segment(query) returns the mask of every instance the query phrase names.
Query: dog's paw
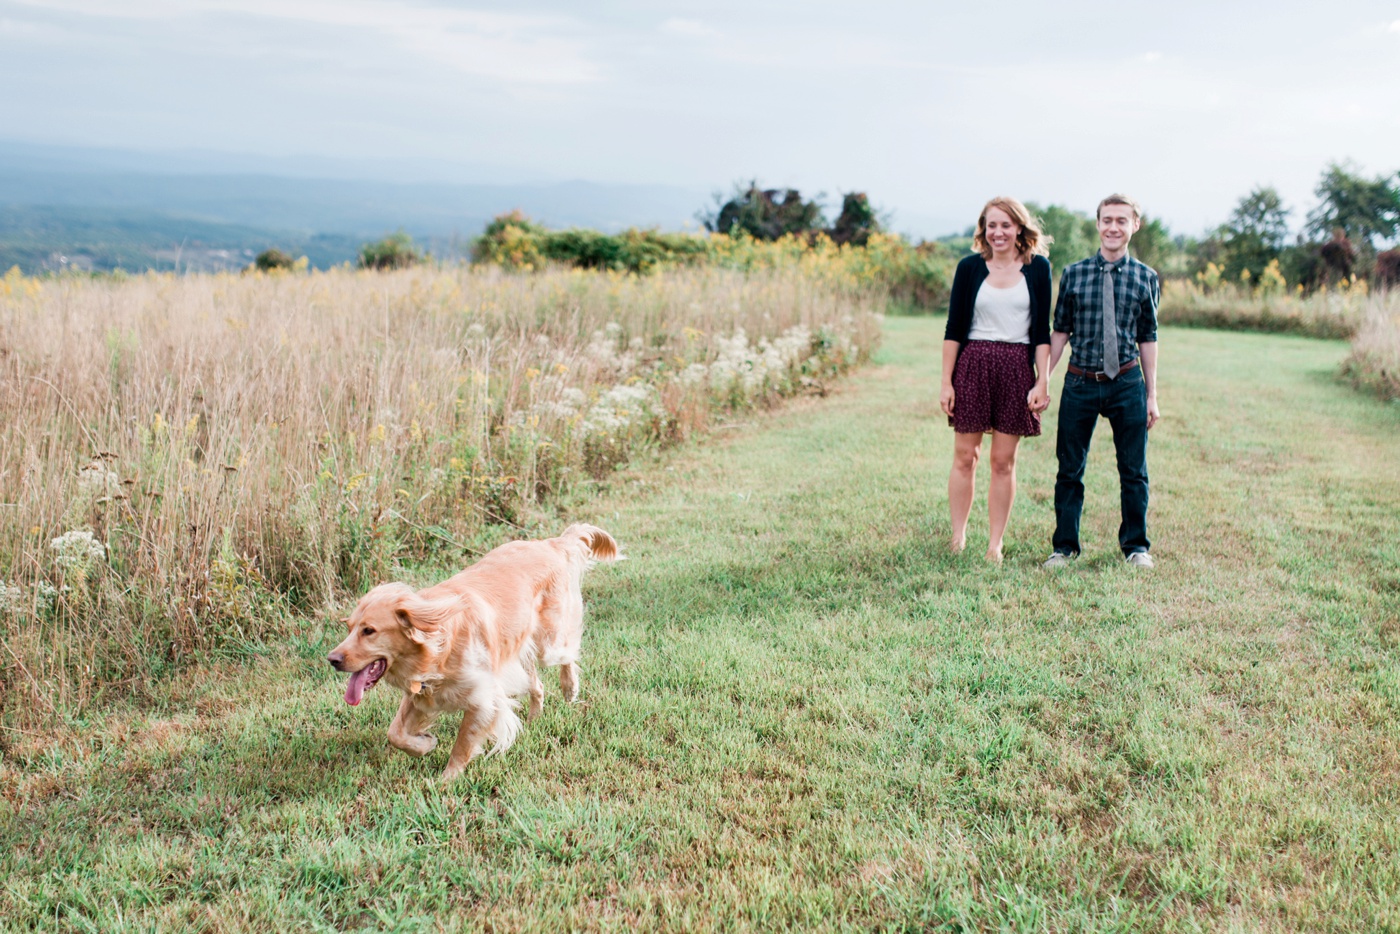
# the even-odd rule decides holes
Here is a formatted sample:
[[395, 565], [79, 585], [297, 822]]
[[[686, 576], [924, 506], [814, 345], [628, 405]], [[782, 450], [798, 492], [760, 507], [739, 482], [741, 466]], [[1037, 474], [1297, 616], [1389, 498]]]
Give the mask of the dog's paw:
[[425, 756], [433, 751], [438, 744], [438, 739], [434, 736], [427, 734], [419, 734], [408, 736], [389, 736], [390, 744], [411, 755], [419, 757]]

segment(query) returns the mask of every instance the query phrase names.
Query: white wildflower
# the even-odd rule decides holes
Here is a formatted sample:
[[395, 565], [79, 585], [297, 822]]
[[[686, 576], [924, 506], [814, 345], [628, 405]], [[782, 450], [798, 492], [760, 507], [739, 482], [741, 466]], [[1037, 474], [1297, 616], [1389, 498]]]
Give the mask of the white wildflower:
[[787, 330], [773, 342], [773, 348], [782, 366], [787, 367], [798, 364], [807, 354], [811, 345], [811, 332], [800, 324]]
[[638, 360], [638, 353], [636, 349], [624, 353], [619, 351], [619, 344], [623, 330], [621, 325], [616, 322], [609, 322], [603, 330], [594, 332], [584, 354], [598, 365], [613, 372], [617, 377], [624, 377], [634, 369]]
[[788, 329], [773, 340], [761, 339], [756, 347], [750, 346], [746, 334], [742, 328], [736, 330], [731, 337], [717, 339], [718, 353], [709, 370], [710, 384], [717, 390], [726, 391], [737, 383], [746, 395], [755, 395], [773, 380], [785, 377], [789, 370], [802, 364], [809, 351], [811, 343], [811, 331], [798, 325]]
[[684, 388], [692, 388], [704, 384], [709, 374], [709, 367], [700, 363], [691, 363], [678, 376], [678, 381]]
[[[39, 612], [47, 612], [58, 598], [60, 590], [46, 580], [40, 580], [35, 586], [36, 598], [36, 607]], [[70, 589], [65, 585], [62, 590], [66, 591]]]
[[556, 372], [544, 376], [537, 380], [533, 389], [534, 401], [529, 408], [528, 413], [521, 413], [520, 424], [526, 423], [529, 419], [567, 421], [579, 415], [586, 405], [586, 396], [581, 389], [567, 384], [564, 374]]
[[78, 483], [80, 489], [85, 493], [95, 496], [107, 495], [117, 491], [120, 486], [120, 478], [116, 473], [108, 469], [100, 462], [94, 461], [81, 468], [79, 472]]
[[35, 610], [40, 613], [45, 613], [51, 608], [60, 591], [46, 580], [40, 580], [34, 587], [34, 598], [26, 596], [24, 588], [19, 584], [0, 581], [0, 613], [20, 613]]
[[55, 563], [65, 571], [84, 571], [93, 563], [106, 560], [106, 547], [97, 540], [90, 530], [74, 530], [51, 540], [50, 547], [55, 554]]
[[582, 428], [585, 434], [615, 434], [625, 432], [634, 425], [642, 423], [650, 418], [654, 409], [655, 389], [648, 384], [619, 384], [604, 392], [589, 410], [583, 421]]

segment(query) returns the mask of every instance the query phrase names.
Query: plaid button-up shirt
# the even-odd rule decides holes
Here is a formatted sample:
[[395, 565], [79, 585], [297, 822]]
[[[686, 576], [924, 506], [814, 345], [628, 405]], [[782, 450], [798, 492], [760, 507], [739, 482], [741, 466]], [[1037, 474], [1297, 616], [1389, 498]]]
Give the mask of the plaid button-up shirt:
[[1097, 371], [1103, 370], [1103, 268], [1111, 265], [1114, 279], [1115, 317], [1117, 325], [1120, 367], [1139, 358], [1138, 343], [1157, 341], [1157, 310], [1160, 299], [1160, 284], [1157, 272], [1128, 255], [1110, 265], [1097, 253], [1092, 257], [1070, 265], [1063, 270], [1053, 321], [1053, 330], [1072, 335], [1070, 364], [1086, 370]]

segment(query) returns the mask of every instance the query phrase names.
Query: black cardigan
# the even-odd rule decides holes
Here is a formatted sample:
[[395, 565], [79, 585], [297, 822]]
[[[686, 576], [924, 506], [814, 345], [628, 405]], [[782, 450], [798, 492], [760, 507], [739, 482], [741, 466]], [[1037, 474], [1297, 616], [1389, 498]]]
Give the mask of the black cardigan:
[[[980, 254], [974, 253], [960, 261], [956, 269], [952, 286], [945, 340], [953, 340], [965, 346], [971, 328], [976, 297], [982, 283], [989, 275], [986, 261]], [[1026, 279], [1031, 305], [1031, 319], [1029, 352], [1031, 364], [1035, 365], [1035, 347], [1050, 344], [1051, 263], [1043, 256], [1032, 256], [1031, 262], [1022, 266], [1022, 273]]]

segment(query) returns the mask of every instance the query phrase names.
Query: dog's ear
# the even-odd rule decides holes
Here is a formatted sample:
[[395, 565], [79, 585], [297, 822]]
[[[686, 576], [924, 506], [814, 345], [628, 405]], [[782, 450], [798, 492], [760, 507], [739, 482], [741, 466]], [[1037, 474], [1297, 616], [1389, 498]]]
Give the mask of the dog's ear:
[[445, 622], [446, 608], [433, 601], [425, 600], [415, 594], [406, 594], [399, 601], [395, 609], [395, 615], [405, 634], [414, 641], [421, 643], [441, 630]]
[[404, 633], [412, 640], [416, 642], [422, 642], [427, 633], [425, 629], [419, 625], [419, 620], [410, 607], [402, 604], [395, 609], [395, 615]]

